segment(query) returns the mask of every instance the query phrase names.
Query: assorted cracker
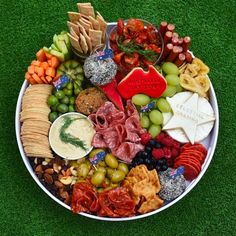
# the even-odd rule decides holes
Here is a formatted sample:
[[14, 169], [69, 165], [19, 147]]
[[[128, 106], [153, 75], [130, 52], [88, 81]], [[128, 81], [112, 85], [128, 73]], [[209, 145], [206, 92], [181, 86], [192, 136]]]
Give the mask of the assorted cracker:
[[24, 149], [26, 155], [30, 157], [49, 158], [54, 158], [49, 144], [48, 135], [49, 129], [52, 123], [48, 121], [48, 116], [50, 112], [50, 108], [48, 107], [47, 102], [48, 97], [51, 93], [53, 86], [45, 84], [38, 84], [36, 85], [32, 85], [28, 87], [25, 91], [22, 101], [22, 110], [20, 114], [20, 121], [22, 122], [21, 131], [21, 138]]
[[104, 46], [105, 42], [105, 38], [107, 27], [107, 23], [98, 11], [95, 15], [93, 6], [89, 3], [77, 3], [78, 12], [68, 12], [68, 16], [69, 20], [67, 23], [70, 33], [68, 33], [72, 47], [77, 51], [82, 54], [90, 55], [94, 51]]
[[128, 174], [123, 182], [123, 186], [127, 187], [131, 190], [132, 196], [138, 209], [137, 211], [142, 214], [146, 213], [159, 208], [162, 206], [164, 201], [157, 195], [161, 188], [161, 187], [157, 173], [155, 169], [151, 171], [148, 170], [146, 166], [142, 164], [135, 167], [130, 170], [129, 174]]

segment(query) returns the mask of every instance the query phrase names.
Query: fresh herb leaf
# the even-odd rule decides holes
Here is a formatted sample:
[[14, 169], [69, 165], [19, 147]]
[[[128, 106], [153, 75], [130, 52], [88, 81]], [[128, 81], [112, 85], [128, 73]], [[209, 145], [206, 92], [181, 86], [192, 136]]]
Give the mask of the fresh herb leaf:
[[125, 54], [129, 55], [135, 52], [136, 52], [145, 57], [147, 60], [152, 61], [156, 59], [157, 55], [157, 53], [151, 50], [144, 50], [143, 48], [136, 44], [132, 41], [129, 42], [124, 45], [123, 43], [122, 45], [122, 40], [120, 37], [117, 42], [118, 48], [123, 52], [125, 52]]

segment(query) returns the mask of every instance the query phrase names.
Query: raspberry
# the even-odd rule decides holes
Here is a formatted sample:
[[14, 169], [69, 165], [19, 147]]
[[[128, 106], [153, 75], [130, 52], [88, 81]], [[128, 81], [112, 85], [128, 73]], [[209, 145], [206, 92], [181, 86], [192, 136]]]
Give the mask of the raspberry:
[[159, 149], [155, 148], [152, 150], [152, 156], [156, 159], [158, 160], [162, 158], [163, 156], [164, 158], [164, 153], [163, 149], [157, 148]]
[[140, 135], [141, 141], [142, 144], [145, 145], [152, 139], [150, 138], [152, 138], [150, 133], [146, 132], [147, 133], [144, 133]]
[[171, 150], [167, 147], [163, 147], [164, 156], [168, 159], [171, 158]]
[[178, 149], [174, 147], [172, 148], [171, 149], [171, 156], [172, 158], [176, 158], [179, 154], [179, 149]]
[[166, 137], [166, 133], [165, 132], [161, 132], [156, 138], [157, 141], [161, 143], [162, 143], [162, 140]]

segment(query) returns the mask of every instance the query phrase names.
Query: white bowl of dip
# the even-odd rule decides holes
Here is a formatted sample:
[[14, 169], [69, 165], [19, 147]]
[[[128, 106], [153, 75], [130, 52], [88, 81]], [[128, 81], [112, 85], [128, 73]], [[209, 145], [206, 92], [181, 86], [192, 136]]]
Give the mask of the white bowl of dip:
[[63, 158], [70, 160], [76, 160], [85, 157], [93, 148], [91, 144], [95, 131], [94, 127], [91, 121], [84, 115], [80, 113], [76, 112], [70, 112], [62, 115], [57, 118], [53, 123], [50, 128], [49, 135], [49, 142], [51, 147], [56, 154]]

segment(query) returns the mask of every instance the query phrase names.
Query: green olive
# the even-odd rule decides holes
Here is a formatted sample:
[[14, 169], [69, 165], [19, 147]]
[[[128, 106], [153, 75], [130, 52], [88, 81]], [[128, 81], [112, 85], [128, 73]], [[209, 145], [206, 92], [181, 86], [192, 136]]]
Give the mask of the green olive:
[[111, 183], [111, 181], [107, 178], [105, 178], [103, 183], [105, 186], [109, 186]]
[[104, 188], [98, 188], [97, 191], [99, 193], [103, 192], [104, 190]]
[[106, 168], [102, 166], [99, 166], [97, 169], [97, 171], [100, 171], [104, 173], [105, 175], [106, 173]]
[[108, 166], [114, 169], [117, 168], [119, 163], [118, 162], [118, 161], [115, 156], [110, 153], [106, 155], [105, 158], [105, 162], [107, 165]]
[[127, 175], [129, 171], [128, 166], [127, 164], [121, 162], [120, 164], [119, 162], [118, 169], [119, 170], [120, 170], [124, 172], [125, 174], [126, 175]]
[[93, 158], [97, 153], [104, 151], [103, 149], [93, 149], [89, 154], [89, 158]]
[[113, 183], [118, 183], [122, 181], [125, 177], [125, 173], [123, 171], [119, 170], [115, 170], [113, 173], [111, 180]]
[[107, 170], [107, 176], [110, 180], [112, 178], [114, 171], [114, 169], [108, 167]]
[[90, 168], [86, 163], [82, 163], [82, 165], [81, 163], [77, 169], [78, 175], [79, 176], [85, 178], [86, 178], [89, 172]]
[[105, 178], [105, 174], [103, 172], [97, 171], [93, 174], [93, 175], [91, 179], [91, 183], [95, 186], [98, 186], [102, 184]]
[[106, 165], [105, 161], [100, 161], [98, 164], [99, 166], [106, 167]]

